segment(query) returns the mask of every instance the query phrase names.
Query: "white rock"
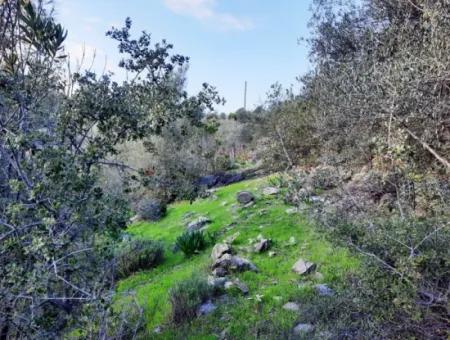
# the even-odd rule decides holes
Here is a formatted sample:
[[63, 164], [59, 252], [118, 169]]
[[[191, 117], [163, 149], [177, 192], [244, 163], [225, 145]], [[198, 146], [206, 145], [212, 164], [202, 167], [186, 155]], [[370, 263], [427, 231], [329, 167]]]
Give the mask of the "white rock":
[[293, 302], [289, 302], [284, 305], [283, 304], [283, 309], [290, 311], [299, 311], [300, 307], [297, 303]]
[[293, 330], [293, 333], [296, 335], [304, 335], [308, 333], [310, 333], [314, 331], [314, 326], [310, 324], [299, 323]]
[[316, 266], [314, 263], [305, 261], [302, 259], [300, 259], [293, 265], [292, 270], [296, 273], [302, 275], [307, 274], [315, 270]]

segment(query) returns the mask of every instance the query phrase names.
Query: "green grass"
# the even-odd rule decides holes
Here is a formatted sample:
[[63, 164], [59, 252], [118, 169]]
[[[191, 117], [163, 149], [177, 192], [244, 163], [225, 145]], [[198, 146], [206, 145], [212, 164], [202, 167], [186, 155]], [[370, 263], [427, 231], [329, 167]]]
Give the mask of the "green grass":
[[[157, 223], [140, 223], [130, 226], [128, 232], [137, 237], [164, 241], [166, 248], [166, 259], [164, 263], [153, 270], [138, 273], [120, 282], [117, 289], [117, 306], [127, 302], [128, 295], [133, 294], [144, 308], [148, 329], [151, 330], [160, 325], [164, 332], [158, 336], [167, 339], [176, 338], [214, 339], [222, 332], [226, 332], [228, 337], [242, 339], [253, 338], [261, 332], [274, 335], [288, 332], [299, 318], [296, 314], [282, 309], [283, 304], [289, 301], [305, 302], [313, 293], [313, 285], [320, 281], [339, 289], [339, 285], [348, 273], [358, 271], [359, 261], [344, 249], [334, 247], [303, 218], [297, 214], [290, 215], [286, 213], [287, 206], [282, 202], [281, 198], [261, 196], [262, 188], [267, 185], [267, 178], [243, 182], [220, 188], [215, 194], [218, 198], [197, 200], [192, 204], [181, 202], [171, 205], [165, 218]], [[208, 216], [212, 221], [207, 230], [219, 233], [219, 241], [237, 232], [241, 233], [232, 246], [240, 255], [249, 259], [258, 267], [260, 273], [246, 272], [235, 276], [247, 284], [250, 290], [248, 298], [234, 294], [228, 303], [220, 304], [218, 309], [212, 314], [175, 329], [169, 322], [170, 305], [168, 301], [168, 290], [177, 282], [199, 272], [208, 275], [210, 262], [210, 247], [198, 255], [186, 259], [181, 252], [175, 253], [171, 250], [177, 237], [185, 230], [185, 223], [200, 215]], [[250, 239], [256, 238], [260, 234], [274, 241], [272, 249], [278, 254], [273, 257], [264, 254], [246, 253]], [[312, 275], [301, 277], [291, 271], [292, 266], [299, 257], [316, 263], [322, 278]], [[235, 194], [241, 190], [251, 190], [257, 197], [256, 204], [248, 208], [241, 208], [236, 203]], [[295, 237], [296, 244], [288, 245], [290, 237]], [[194, 214], [188, 219], [182, 218], [188, 213]]]

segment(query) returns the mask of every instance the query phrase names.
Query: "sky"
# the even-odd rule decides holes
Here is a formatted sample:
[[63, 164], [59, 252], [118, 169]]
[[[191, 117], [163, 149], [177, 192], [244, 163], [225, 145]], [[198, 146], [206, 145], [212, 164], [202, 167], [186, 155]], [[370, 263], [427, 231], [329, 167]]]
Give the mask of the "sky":
[[204, 82], [214, 85], [226, 100], [226, 105], [215, 108], [219, 112], [233, 112], [242, 107], [244, 100], [244, 82], [248, 81], [247, 109], [252, 109], [264, 103], [267, 91], [272, 83], [279, 82], [285, 86], [301, 87], [295, 78], [304, 74], [311, 68], [308, 59], [308, 47], [306, 43], [299, 43], [299, 38], [308, 36], [311, 0], [115, 0], [55, 0], [55, 10], [58, 20], [69, 31], [66, 43], [66, 48], [71, 57], [72, 67], [81, 64], [83, 68], [91, 68], [97, 72], [112, 71], [120, 78], [120, 71], [117, 66], [120, 59], [116, 44], [104, 33], [113, 26], [122, 27], [126, 17], [130, 17], [133, 22], [132, 30], [136, 38], [143, 29], [151, 34], [154, 42], [165, 39], [174, 45], [173, 52], [190, 57], [190, 64], [187, 76], [187, 89], [190, 94], [195, 94]]

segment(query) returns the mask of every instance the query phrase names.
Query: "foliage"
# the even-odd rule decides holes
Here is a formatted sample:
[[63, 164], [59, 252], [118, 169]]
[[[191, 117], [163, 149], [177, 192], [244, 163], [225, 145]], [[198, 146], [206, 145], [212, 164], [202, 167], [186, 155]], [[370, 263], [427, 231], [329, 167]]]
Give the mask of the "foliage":
[[164, 247], [160, 242], [149, 240], [133, 239], [120, 247], [118, 254], [115, 259], [116, 263], [116, 273], [119, 278], [125, 278], [138, 271], [151, 269], [159, 265], [164, 259]]
[[195, 275], [191, 278], [178, 283], [169, 291], [172, 311], [171, 316], [172, 321], [177, 324], [193, 319], [196, 315], [196, 311], [199, 305], [209, 299], [213, 293], [213, 288], [208, 284], [207, 280], [199, 276]]
[[143, 199], [139, 204], [137, 209], [140, 217], [146, 220], [152, 221], [156, 221], [164, 217], [166, 213], [166, 204], [156, 199], [149, 198], [147, 199]]
[[186, 231], [176, 239], [176, 247], [180, 250], [188, 257], [193, 255], [204, 249], [213, 243], [215, 238], [214, 236], [201, 230], [197, 230], [193, 231]]
[[219, 100], [215, 89], [206, 84], [197, 96], [187, 96], [179, 80], [180, 70], [186, 66], [187, 57], [171, 54], [172, 45], [165, 42], [152, 45], [149, 35], [145, 33], [135, 41], [130, 36], [131, 20], [127, 19], [124, 29], [112, 29], [108, 34], [119, 43], [119, 49], [125, 56], [120, 66], [127, 70], [132, 80], [119, 84], [106, 75], [99, 77], [91, 71], [65, 75], [63, 67], [63, 44], [66, 32], [53, 18], [51, 8], [46, 7], [46, 2], [14, 0], [0, 3], [0, 154], [0, 338], [56, 338], [83, 320], [78, 317], [83, 309], [83, 303], [107, 308], [114, 282], [111, 270], [112, 253], [117, 237], [129, 219], [128, 205], [120, 191], [111, 192], [104, 190], [99, 179], [104, 167], [127, 168], [122, 164], [114, 161], [119, 145], [130, 140], [140, 140], [159, 133], [168, 122], [180, 117], [186, 117], [194, 123], [211, 104]]

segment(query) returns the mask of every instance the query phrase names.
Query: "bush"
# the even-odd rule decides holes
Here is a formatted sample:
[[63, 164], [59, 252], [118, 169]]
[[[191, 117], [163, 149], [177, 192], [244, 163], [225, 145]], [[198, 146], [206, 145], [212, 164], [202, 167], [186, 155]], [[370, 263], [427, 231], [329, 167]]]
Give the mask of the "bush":
[[187, 257], [191, 256], [200, 251], [205, 249], [210, 244], [214, 243], [215, 236], [209, 233], [205, 233], [200, 230], [196, 231], [186, 231], [176, 239], [176, 249], [181, 250]]
[[124, 246], [123, 246], [116, 258], [116, 273], [119, 278], [125, 278], [138, 271], [150, 269], [155, 267], [163, 261], [164, 257], [164, 249], [162, 243], [151, 240], [133, 240]]
[[192, 278], [177, 283], [170, 291], [170, 302], [172, 307], [171, 316], [173, 322], [178, 324], [193, 319], [196, 315], [196, 311], [198, 306], [213, 296], [213, 287], [209, 285], [206, 279], [194, 275]]
[[152, 221], [156, 221], [160, 219], [165, 216], [166, 212], [166, 204], [161, 201], [156, 199], [151, 198], [149, 199], [144, 199], [139, 203], [138, 208], [138, 212], [141, 218]]

